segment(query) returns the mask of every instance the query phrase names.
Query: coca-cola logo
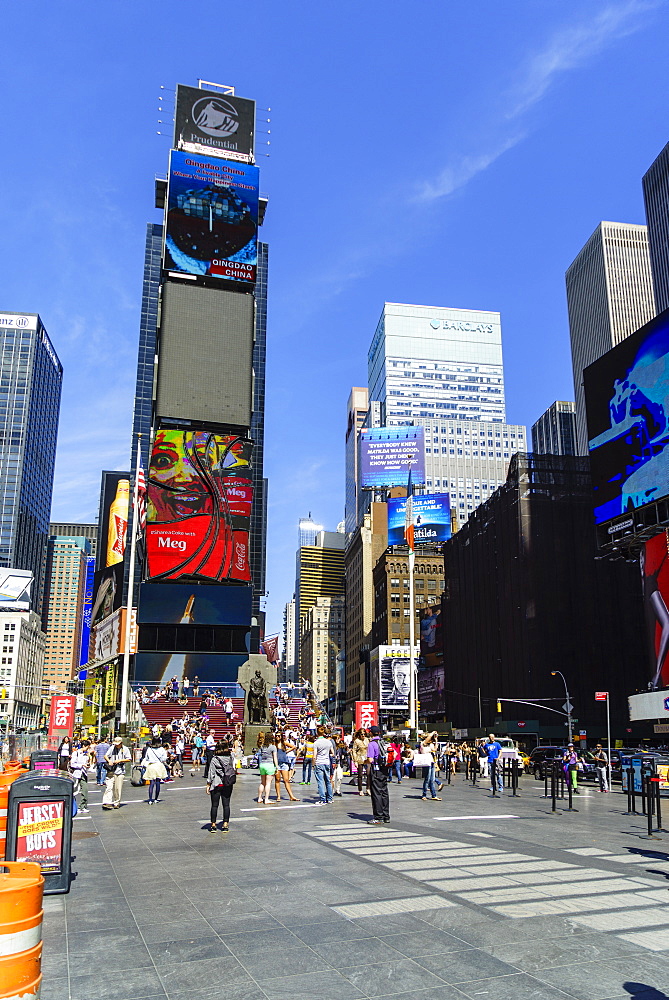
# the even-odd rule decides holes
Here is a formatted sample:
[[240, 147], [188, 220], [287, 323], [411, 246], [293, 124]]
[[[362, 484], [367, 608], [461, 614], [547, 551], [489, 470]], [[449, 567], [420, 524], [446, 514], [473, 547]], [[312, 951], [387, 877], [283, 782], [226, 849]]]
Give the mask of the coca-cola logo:
[[237, 569], [241, 571], [245, 569], [246, 563], [246, 552], [247, 550], [246, 545], [240, 542], [235, 542], [235, 564]]

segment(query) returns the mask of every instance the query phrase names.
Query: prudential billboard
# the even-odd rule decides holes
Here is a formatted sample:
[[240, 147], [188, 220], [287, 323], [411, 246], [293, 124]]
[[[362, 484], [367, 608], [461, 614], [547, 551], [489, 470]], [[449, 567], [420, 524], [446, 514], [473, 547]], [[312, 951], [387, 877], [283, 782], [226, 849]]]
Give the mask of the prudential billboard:
[[363, 429], [360, 433], [360, 472], [362, 488], [379, 488], [406, 485], [410, 470], [413, 485], [423, 485], [425, 481], [425, 456], [424, 429], [420, 427], [406, 427], [404, 428], [379, 428]]
[[[412, 500], [412, 506], [415, 544], [426, 543], [441, 543], [451, 538], [451, 521], [450, 498], [448, 492], [428, 495], [414, 496]], [[388, 545], [405, 545], [406, 498], [388, 500]]]

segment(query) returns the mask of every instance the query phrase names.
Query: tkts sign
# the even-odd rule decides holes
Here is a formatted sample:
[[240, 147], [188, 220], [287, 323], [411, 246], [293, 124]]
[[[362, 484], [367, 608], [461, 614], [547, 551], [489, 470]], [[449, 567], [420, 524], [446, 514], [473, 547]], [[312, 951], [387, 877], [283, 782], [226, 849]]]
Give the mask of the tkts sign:
[[357, 701], [355, 704], [356, 711], [355, 715], [356, 721], [356, 730], [361, 729], [367, 729], [374, 725], [378, 725], [378, 702], [374, 701], [365, 702]]
[[60, 743], [64, 737], [72, 738], [75, 715], [76, 698], [72, 695], [54, 695], [51, 701], [49, 725], [47, 743], [48, 749], [57, 749]]

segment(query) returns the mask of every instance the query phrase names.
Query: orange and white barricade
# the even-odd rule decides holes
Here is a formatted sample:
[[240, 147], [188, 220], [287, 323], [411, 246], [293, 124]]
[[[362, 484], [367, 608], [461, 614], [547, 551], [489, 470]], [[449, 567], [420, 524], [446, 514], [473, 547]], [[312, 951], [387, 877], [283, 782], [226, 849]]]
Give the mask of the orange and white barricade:
[[1, 862], [0, 867], [0, 999], [5, 1000], [31, 1000], [39, 997], [42, 978], [41, 969], [43, 908], [42, 904], [44, 881], [39, 865], [35, 863]]

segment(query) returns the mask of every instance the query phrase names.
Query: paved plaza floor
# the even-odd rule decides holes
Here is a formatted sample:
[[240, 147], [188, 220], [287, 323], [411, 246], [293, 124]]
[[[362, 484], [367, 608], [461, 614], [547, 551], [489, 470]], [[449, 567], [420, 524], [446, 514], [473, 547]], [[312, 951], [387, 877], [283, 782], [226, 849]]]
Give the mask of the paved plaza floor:
[[623, 815], [628, 800], [619, 792], [605, 795], [587, 787], [575, 801], [578, 812], [552, 814], [540, 783], [524, 777], [520, 797], [492, 798], [487, 787], [472, 787], [458, 774], [442, 792], [443, 800], [422, 802], [419, 781], [390, 785], [392, 822], [370, 827], [371, 803], [348, 784], [331, 806], [316, 806], [315, 785], [294, 787], [300, 803], [258, 806], [256, 772], [243, 772], [233, 791], [230, 834], [207, 832], [209, 801], [201, 780], [188, 777], [164, 786], [162, 802], [148, 807], [144, 789], [125, 784], [123, 808], [103, 813], [98, 790], [91, 784], [91, 813], [74, 819], [75, 880], [68, 895], [45, 898], [43, 1000], [220, 1000], [465, 1000], [555, 1000], [566, 997], [590, 1000], [635, 996], [647, 1000], [669, 998], [669, 834], [647, 841], [645, 818]]

